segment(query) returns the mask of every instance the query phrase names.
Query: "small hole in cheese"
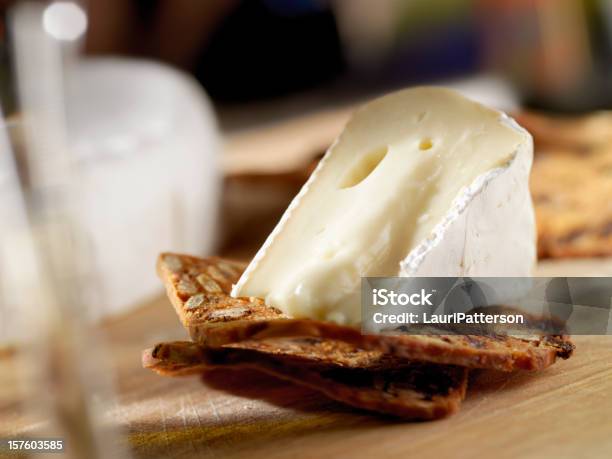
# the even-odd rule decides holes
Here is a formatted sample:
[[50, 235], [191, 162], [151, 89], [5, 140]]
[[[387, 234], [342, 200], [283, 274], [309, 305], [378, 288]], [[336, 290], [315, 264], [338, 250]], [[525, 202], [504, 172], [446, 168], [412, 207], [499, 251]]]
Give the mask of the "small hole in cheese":
[[342, 189], [356, 186], [368, 177], [376, 168], [388, 153], [388, 147], [386, 146], [373, 150], [368, 153], [361, 156], [355, 165], [353, 165], [341, 181], [340, 186]]
[[423, 151], [431, 149], [433, 146], [432, 140], [429, 138], [425, 138], [421, 140], [419, 144], [419, 149]]

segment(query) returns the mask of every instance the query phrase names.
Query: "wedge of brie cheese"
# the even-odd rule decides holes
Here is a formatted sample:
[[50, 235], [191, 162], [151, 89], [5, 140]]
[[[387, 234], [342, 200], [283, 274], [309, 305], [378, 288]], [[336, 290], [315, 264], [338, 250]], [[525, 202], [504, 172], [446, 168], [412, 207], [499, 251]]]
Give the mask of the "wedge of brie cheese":
[[257, 296], [291, 316], [328, 320], [357, 325], [361, 319], [360, 293], [361, 277], [372, 276], [529, 276], [535, 262], [535, 225], [528, 180], [532, 159], [532, 139], [529, 133], [504, 114], [469, 100], [450, 90], [430, 86], [400, 91], [372, 101], [356, 112], [293, 201], [233, 289], [233, 296]]

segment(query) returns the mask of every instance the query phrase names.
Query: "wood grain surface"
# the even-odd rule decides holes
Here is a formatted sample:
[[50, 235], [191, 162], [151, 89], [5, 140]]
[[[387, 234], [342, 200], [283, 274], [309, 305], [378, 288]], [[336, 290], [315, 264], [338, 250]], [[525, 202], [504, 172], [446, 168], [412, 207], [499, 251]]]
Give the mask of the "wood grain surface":
[[[357, 411], [327, 399], [315, 392], [294, 386], [254, 372], [240, 371], [214, 371], [202, 377], [164, 378], [140, 367], [140, 350], [161, 340], [184, 338], [184, 333], [166, 300], [159, 297], [130, 314], [110, 321], [103, 326], [116, 373], [117, 403], [107, 408], [109, 419], [122, 428], [135, 457], [174, 458], [228, 457], [232, 458], [333, 457], [553, 457], [557, 458], [592, 457], [610, 458], [612, 453], [612, 337], [576, 337], [577, 349], [575, 356], [543, 372], [503, 374], [485, 371], [473, 372], [466, 402], [460, 413], [447, 419], [425, 423], [408, 423]], [[37, 426], [18, 411], [19, 390], [11, 366], [15, 357], [0, 357], [0, 437], [35, 431]]]

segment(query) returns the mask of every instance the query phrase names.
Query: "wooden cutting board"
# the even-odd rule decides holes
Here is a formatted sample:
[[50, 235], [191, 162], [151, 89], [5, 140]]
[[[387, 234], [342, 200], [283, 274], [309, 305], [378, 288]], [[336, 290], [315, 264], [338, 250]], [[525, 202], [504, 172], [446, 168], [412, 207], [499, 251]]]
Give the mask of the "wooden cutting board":
[[[357, 411], [327, 399], [317, 393], [250, 371], [216, 371], [202, 377], [166, 378], [142, 369], [140, 363], [141, 350], [163, 340], [184, 339], [185, 334], [166, 300], [161, 297], [148, 302], [129, 314], [109, 321], [103, 327], [116, 373], [117, 403], [107, 409], [110, 418], [123, 429], [135, 458], [226, 458], [397, 457], [501, 457], [612, 458], [612, 336], [576, 337], [577, 349], [574, 357], [540, 373], [521, 372], [506, 374], [484, 371], [473, 372], [466, 400], [460, 413], [436, 422], [410, 423]], [[16, 401], [19, 397], [15, 376], [10, 369], [13, 357], [0, 357], [0, 438], [32, 430], [32, 423], [18, 411]]]

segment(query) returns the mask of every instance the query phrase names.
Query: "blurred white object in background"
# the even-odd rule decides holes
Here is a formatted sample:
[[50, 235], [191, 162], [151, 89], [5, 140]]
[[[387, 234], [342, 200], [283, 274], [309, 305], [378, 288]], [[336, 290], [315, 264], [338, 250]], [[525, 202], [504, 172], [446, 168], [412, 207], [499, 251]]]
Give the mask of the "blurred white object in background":
[[47, 34], [58, 40], [67, 41], [73, 41], [82, 38], [87, 28], [87, 17], [84, 11], [77, 4], [70, 1], [55, 1], [45, 8], [43, 15], [43, 28]]
[[[80, 60], [71, 74], [67, 101], [69, 142], [74, 156], [78, 158], [77, 176], [80, 181], [76, 220], [89, 245], [87, 256], [93, 268], [89, 302], [94, 319], [124, 311], [161, 291], [161, 285], [155, 274], [155, 261], [159, 252], [167, 250], [207, 255], [214, 251], [221, 181], [219, 166], [220, 140], [215, 117], [206, 95], [196, 82], [178, 71], [153, 62], [106, 58]], [[14, 226], [22, 209], [16, 176], [12, 167], [7, 125], [3, 125], [0, 149], [0, 218]], [[14, 341], [18, 335], [13, 332], [17, 317], [7, 304], [1, 312], [0, 343]], [[0, 256], [10, 262], [9, 252]], [[3, 280], [10, 281], [5, 271]]]
[[24, 232], [27, 225], [27, 219], [25, 211], [25, 205], [23, 201], [10, 141], [10, 130], [15, 128], [16, 122], [7, 123], [2, 116], [2, 112], [0, 109], [0, 346], [16, 339], [20, 332], [20, 327], [24, 326], [16, 309], [20, 303], [16, 301], [9, 302], [7, 298], [9, 286], [19, 280], [21, 263], [15, 263], [13, 255], [15, 234]]
[[79, 60], [70, 76], [67, 97], [69, 144], [78, 162], [78, 174], [82, 182], [77, 221], [90, 243], [90, 257], [96, 278], [92, 286], [92, 309], [100, 316], [119, 312], [160, 291], [160, 284], [155, 275], [155, 261], [158, 253], [165, 250], [202, 254], [210, 253], [214, 247], [221, 179], [218, 167], [220, 144], [216, 121], [210, 104], [202, 89], [194, 80], [178, 71], [157, 63], [115, 58]]
[[439, 85], [449, 87], [457, 91], [466, 97], [489, 107], [506, 112], [512, 113], [520, 109], [520, 99], [515, 87], [506, 79], [498, 75], [492, 74], [480, 74], [471, 77], [440, 83]]

